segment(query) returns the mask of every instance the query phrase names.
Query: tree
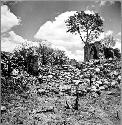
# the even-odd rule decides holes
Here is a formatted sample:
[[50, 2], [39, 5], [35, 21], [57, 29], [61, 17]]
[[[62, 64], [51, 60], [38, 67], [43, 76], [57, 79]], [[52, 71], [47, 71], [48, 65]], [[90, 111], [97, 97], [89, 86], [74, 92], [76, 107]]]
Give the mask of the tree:
[[97, 14], [99, 13], [92, 13], [90, 14], [84, 11], [80, 11], [82, 12], [77, 12], [72, 16], [69, 17], [65, 22], [68, 29], [67, 32], [79, 34], [82, 41], [85, 44], [84, 49], [84, 61], [88, 61], [90, 57], [89, 58], [90, 52], [90, 45], [88, 44], [92, 43], [90, 42], [96, 38], [96, 40], [102, 31], [103, 33], [103, 27], [102, 29], [103, 23], [103, 19]]
[[46, 45], [40, 44], [39, 48], [37, 50], [40, 60], [43, 66], [44, 65], [61, 65], [69, 63], [68, 62], [68, 57], [66, 56], [64, 51], [56, 49], [54, 49]]
[[[101, 41], [102, 45], [103, 45], [103, 49], [105, 57], [106, 58], [116, 58], [114, 57], [119, 58], [120, 57], [119, 54], [119, 50], [114, 49], [116, 50], [114, 50], [113, 46], [114, 47], [116, 43], [116, 41], [112, 35], [108, 35], [104, 37]], [[118, 56], [117, 57], [117, 55], [118, 55]]]
[[26, 72], [32, 75], [38, 75], [38, 55], [36, 53], [37, 47], [29, 47], [29, 45], [23, 45], [19, 48], [14, 50], [14, 52], [12, 56], [11, 61], [13, 65], [14, 68], [17, 68], [22, 69], [26, 71], [28, 71]]
[[112, 35], [107, 35], [109, 36], [104, 37], [101, 41], [104, 46], [108, 48], [114, 47], [116, 42]]

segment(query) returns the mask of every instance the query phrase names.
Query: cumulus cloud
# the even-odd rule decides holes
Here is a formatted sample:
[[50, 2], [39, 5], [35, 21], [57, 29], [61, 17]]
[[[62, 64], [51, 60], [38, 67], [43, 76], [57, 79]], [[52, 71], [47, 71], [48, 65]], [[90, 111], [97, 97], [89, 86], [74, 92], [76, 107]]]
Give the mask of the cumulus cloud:
[[[75, 12], [76, 14], [76, 11], [69, 11], [71, 12], [66, 12], [61, 14], [56, 17], [54, 21], [48, 21], [40, 27], [37, 33], [36, 33], [34, 37], [37, 39], [44, 39], [51, 42], [52, 47], [55, 48], [63, 50], [69, 58], [73, 58], [79, 61], [83, 60], [84, 57], [82, 56], [84, 55], [83, 51], [83, 47], [84, 45], [81, 40], [79, 35], [75, 35], [70, 33], [65, 32], [67, 31], [66, 23], [65, 25], [65, 20], [67, 20], [69, 16], [74, 15]], [[77, 50], [80, 50], [78, 53]]]
[[24, 38], [18, 35], [13, 31], [10, 31], [9, 33], [10, 37], [9, 38], [12, 42], [17, 43], [24, 43], [26, 41], [23, 39]]
[[100, 6], [104, 6], [105, 5], [107, 1], [103, 0], [101, 0], [100, 5]]
[[109, 2], [109, 6], [110, 5], [114, 4], [114, 1], [112, 0], [106, 1], [108, 0], [101, 0], [100, 2], [100, 6], [105, 6], [107, 2], [108, 4]]
[[87, 9], [88, 10], [83, 11], [87, 14], [93, 14], [94, 15], [95, 14], [94, 11], [91, 11]]
[[113, 33], [113, 31], [112, 30], [108, 30], [105, 34], [106, 36], [114, 34]]
[[121, 32], [120, 31], [117, 35], [117, 36], [121, 36]]
[[121, 43], [122, 45], [121, 38], [121, 32], [119, 32], [118, 34], [117, 32], [116, 39], [116, 43], [114, 47], [115, 48], [119, 48], [121, 52]]
[[4, 5], [2, 6], [1, 7], [1, 33], [3, 33], [9, 30], [13, 27], [20, 24], [20, 19], [17, 17], [11, 12], [10, 11], [8, 7], [9, 6]]
[[101, 33], [98, 39], [97, 38], [98, 41], [104, 39], [104, 37], [111, 35], [113, 35], [113, 31], [112, 30], [108, 30], [108, 31]]
[[70, 35], [66, 33], [67, 28], [65, 22], [64, 22], [69, 16], [74, 15], [74, 13], [77, 11], [69, 11], [71, 12], [66, 12], [59, 15], [60, 16], [55, 17], [55, 20], [53, 21], [48, 21], [43, 25], [42, 25], [38, 31], [35, 36], [35, 38], [43, 38], [41, 39], [45, 38], [44, 39], [46, 38], [51, 40], [53, 39], [57, 39], [58, 41], [61, 37], [65, 37], [64, 38], [68, 35], [70, 36]]
[[114, 47], [112, 48], [118, 48], [120, 51], [121, 53], [121, 45], [122, 43], [120, 39], [116, 39], [116, 43]]
[[71, 59], [76, 59], [78, 61], [83, 61], [84, 57], [84, 50], [83, 49], [79, 50], [75, 49], [74, 51], [69, 51], [71, 50], [66, 49], [66, 47], [53, 45], [51, 47], [55, 49], [59, 49], [65, 52], [66, 55]]
[[21, 46], [25, 44], [28, 44], [28, 46], [37, 46], [40, 44], [37, 42], [27, 41], [29, 40], [25, 39], [22, 37], [18, 35], [13, 31], [9, 31], [11, 32], [7, 32], [1, 35], [1, 49], [2, 51], [11, 52], [16, 48]]

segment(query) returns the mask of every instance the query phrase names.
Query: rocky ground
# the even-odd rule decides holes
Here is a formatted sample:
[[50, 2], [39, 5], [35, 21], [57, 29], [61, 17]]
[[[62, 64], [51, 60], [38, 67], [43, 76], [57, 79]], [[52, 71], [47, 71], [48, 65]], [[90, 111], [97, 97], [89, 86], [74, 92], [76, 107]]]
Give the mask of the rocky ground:
[[[105, 60], [101, 62], [99, 60], [95, 60], [88, 62], [82, 63], [82, 68], [78, 69], [70, 65], [57, 66], [51, 67], [46, 67], [42, 69], [37, 77], [30, 75], [27, 72], [23, 71], [16, 76], [12, 76], [9, 78], [1, 77], [2, 82], [9, 83], [11, 88], [14, 84], [18, 84], [17, 92], [13, 94], [8, 92], [2, 94], [1, 121], [2, 125], [120, 125], [120, 98], [121, 92], [120, 88], [121, 84], [120, 61], [109, 59], [110, 60]], [[25, 83], [22, 85], [25, 85], [27, 89], [21, 93], [22, 89], [23, 88], [19, 87], [20, 83]], [[78, 100], [78, 106], [77, 104], [78, 109], [75, 108], [76, 104], [76, 100]], [[2, 89], [6, 89], [6, 87], [2, 85]]]

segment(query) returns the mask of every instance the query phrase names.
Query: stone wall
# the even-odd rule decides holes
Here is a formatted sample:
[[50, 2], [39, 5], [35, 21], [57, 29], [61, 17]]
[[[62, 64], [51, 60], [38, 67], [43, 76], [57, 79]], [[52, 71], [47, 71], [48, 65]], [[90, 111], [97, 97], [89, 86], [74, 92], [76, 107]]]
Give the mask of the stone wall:
[[99, 42], [101, 41], [96, 41], [95, 43], [91, 43], [84, 46], [84, 61], [89, 61], [91, 59], [99, 59], [99, 58], [103, 52], [102, 49], [103, 51], [103, 47], [101, 43]]

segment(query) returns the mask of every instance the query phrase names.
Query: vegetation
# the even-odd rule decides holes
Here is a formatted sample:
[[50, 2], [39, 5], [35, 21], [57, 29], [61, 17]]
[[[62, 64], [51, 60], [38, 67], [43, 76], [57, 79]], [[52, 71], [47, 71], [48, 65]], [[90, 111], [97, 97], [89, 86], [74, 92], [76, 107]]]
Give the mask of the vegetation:
[[21, 124], [26, 125], [58, 125], [56, 124], [65, 125], [69, 124], [72, 125], [85, 125], [89, 124], [94, 125], [94, 124], [107, 125], [120, 125], [120, 82], [121, 78], [120, 71], [121, 70], [119, 57], [118, 59], [104, 59], [102, 63], [99, 59], [96, 60], [94, 59], [87, 62], [78, 63], [76, 60], [70, 60], [65, 56], [64, 52], [59, 50], [55, 50], [46, 46], [40, 45], [40, 47], [28, 47], [28, 48], [24, 46], [20, 49], [12, 53], [1, 52], [1, 71], [2, 75], [1, 80], [1, 105], [2, 103], [1, 111], [1, 125], [12, 125], [16, 124], [19, 125]]

